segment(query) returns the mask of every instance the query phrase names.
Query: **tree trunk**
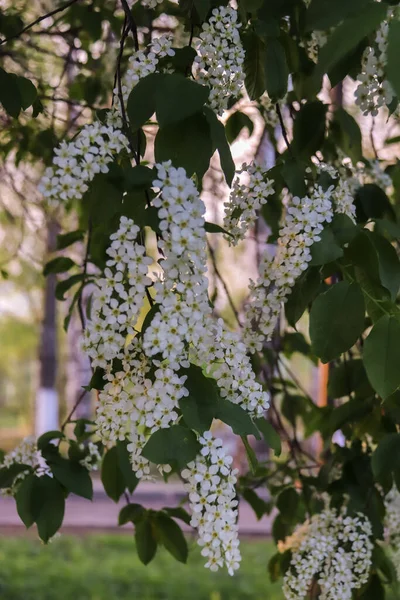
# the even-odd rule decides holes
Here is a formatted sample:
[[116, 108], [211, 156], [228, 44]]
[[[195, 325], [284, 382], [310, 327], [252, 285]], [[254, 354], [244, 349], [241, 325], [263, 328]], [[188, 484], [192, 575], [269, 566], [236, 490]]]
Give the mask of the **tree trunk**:
[[[36, 396], [35, 427], [35, 435], [39, 436], [46, 431], [58, 429], [59, 425], [59, 410], [58, 395], [56, 387], [57, 365], [57, 316], [55, 290], [57, 281], [55, 274], [51, 274], [46, 277], [44, 295], [44, 306], [39, 351], [39, 382]], [[47, 228], [47, 253], [53, 252], [56, 247], [56, 240], [59, 229], [59, 225], [53, 220], [49, 220]]]

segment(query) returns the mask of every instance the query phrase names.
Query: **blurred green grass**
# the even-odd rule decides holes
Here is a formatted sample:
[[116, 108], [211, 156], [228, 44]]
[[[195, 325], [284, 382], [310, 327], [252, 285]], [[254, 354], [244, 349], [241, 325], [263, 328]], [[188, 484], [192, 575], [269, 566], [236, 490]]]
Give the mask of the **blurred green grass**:
[[135, 552], [133, 536], [101, 535], [92, 535], [85, 537], [62, 536], [46, 547], [35, 539], [2, 537], [0, 541], [0, 600], [213, 600], [283, 600], [280, 582], [271, 584], [267, 570], [268, 560], [274, 552], [274, 544], [269, 541], [242, 541], [243, 560], [241, 570], [232, 578], [225, 572], [212, 573], [204, 568], [204, 561], [193, 539], [189, 539], [190, 553], [187, 565], [179, 564], [164, 549], [159, 549], [153, 562], [146, 567], [141, 564]]

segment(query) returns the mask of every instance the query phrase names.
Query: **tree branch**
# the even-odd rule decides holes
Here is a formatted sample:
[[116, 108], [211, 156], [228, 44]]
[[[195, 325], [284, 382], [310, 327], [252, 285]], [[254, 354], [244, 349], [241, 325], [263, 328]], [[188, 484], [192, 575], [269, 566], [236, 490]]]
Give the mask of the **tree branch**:
[[46, 14], [41, 16], [26, 26], [16, 34], [0, 40], [0, 45], [7, 43], [10, 41], [18, 38], [31, 28], [45, 19], [65, 10], [80, 0], [70, 0], [56, 9]]
[[230, 294], [229, 290], [225, 281], [221, 274], [217, 265], [215, 253], [209, 241], [207, 240], [208, 249], [209, 251], [214, 270], [217, 277], [220, 281], [223, 287], [228, 300], [230, 306], [233, 312], [239, 327], [243, 328], [239, 315], [238, 311], [234, 304]]

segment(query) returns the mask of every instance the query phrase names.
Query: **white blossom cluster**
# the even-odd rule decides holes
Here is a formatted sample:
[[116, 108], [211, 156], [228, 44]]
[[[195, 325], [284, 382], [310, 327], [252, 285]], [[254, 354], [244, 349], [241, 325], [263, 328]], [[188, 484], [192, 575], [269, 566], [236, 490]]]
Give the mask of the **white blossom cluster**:
[[322, 600], [351, 600], [353, 596], [353, 590], [361, 588], [368, 580], [372, 559], [372, 528], [370, 522], [364, 515], [360, 514], [354, 517], [346, 516], [345, 512], [340, 513], [328, 509], [314, 516], [299, 528], [299, 534], [295, 534], [280, 547], [281, 551], [288, 549], [292, 549], [292, 556], [289, 568], [284, 577], [283, 592], [287, 600], [302, 600], [307, 597], [313, 584], [318, 584], [321, 591], [318, 597]]
[[[237, 334], [225, 330], [222, 320], [214, 321], [208, 298], [208, 284], [206, 276], [206, 235], [204, 227], [204, 204], [200, 199], [195, 185], [182, 168], [177, 169], [166, 163], [157, 166], [157, 178], [152, 184], [161, 191], [153, 202], [158, 209], [163, 272], [161, 277], [154, 284], [156, 309], [150, 323], [140, 335], [126, 343], [127, 337], [136, 335], [135, 325], [145, 298], [146, 289], [152, 282], [148, 275], [148, 269], [152, 260], [145, 256], [145, 248], [134, 241], [139, 231], [131, 220], [122, 216], [119, 230], [111, 236], [110, 257], [104, 275], [98, 282], [98, 289], [93, 295], [92, 315], [85, 332], [84, 348], [94, 365], [105, 369], [107, 382], [99, 397], [97, 424], [101, 438], [106, 444], [128, 438], [133, 467], [139, 477], [150, 475], [147, 460], [141, 458], [141, 449], [151, 433], [178, 422], [178, 401], [189, 393], [184, 385], [186, 377], [179, 375], [179, 370], [193, 364], [205, 364], [211, 369], [223, 396], [242, 407], [253, 415], [261, 415], [269, 406], [269, 397], [256, 380], [244, 345]], [[115, 373], [114, 360], [119, 359], [122, 368]], [[153, 380], [148, 376], [151, 369]]]
[[261, 350], [264, 339], [270, 339], [280, 315], [282, 303], [286, 302], [291, 290], [300, 274], [306, 270], [311, 259], [311, 247], [314, 242], [320, 241], [324, 223], [330, 222], [333, 218], [332, 195], [335, 186], [331, 186], [325, 191], [319, 186], [315, 185], [311, 194], [301, 199], [297, 197], [293, 198], [288, 208], [281, 228], [276, 255], [272, 260], [265, 252], [260, 268], [260, 275], [257, 283], [250, 281], [251, 301], [248, 306], [244, 331], [244, 340], [250, 351]]
[[109, 169], [108, 164], [114, 160], [114, 156], [126, 148], [128, 143], [126, 138], [121, 131], [110, 124], [104, 125], [97, 122], [90, 125], [85, 125], [73, 141], [69, 142], [62, 141], [59, 147], [55, 149], [55, 156], [53, 160], [53, 166], [46, 169], [39, 185], [39, 190], [47, 199], [50, 204], [56, 205], [60, 200], [81, 199], [88, 188], [88, 184], [97, 173], [107, 173]]
[[[162, 272], [153, 284], [147, 273], [152, 260], [145, 256], [145, 248], [135, 241], [139, 231], [132, 220], [122, 217], [119, 230], [112, 235], [104, 277], [100, 278], [97, 291], [94, 295], [92, 315], [85, 334], [84, 347], [94, 366], [104, 367], [106, 383], [100, 394], [96, 420], [98, 435], [107, 446], [119, 440], [127, 440], [133, 470], [139, 478], [150, 478], [150, 464], [142, 455], [143, 446], [154, 432], [178, 423], [181, 417], [179, 401], [188, 394], [182, 369], [193, 365], [206, 365], [219, 387], [221, 396], [241, 406], [251, 415], [258, 416], [268, 408], [269, 396], [255, 378], [246, 349], [238, 334], [226, 330], [222, 320], [214, 321], [208, 297], [206, 235], [204, 224], [205, 207], [193, 182], [182, 168], [173, 168], [169, 162], [156, 165], [157, 175], [152, 186], [160, 192], [151, 202], [158, 210], [160, 237], [158, 243]], [[233, 501], [235, 477], [228, 470], [231, 460], [216, 441], [214, 446], [209, 444], [207, 434], [201, 441], [206, 447], [195, 462], [206, 481], [218, 486], [215, 496], [207, 494], [208, 503], [198, 502], [211, 507], [203, 518], [218, 520], [218, 544], [214, 535], [208, 545], [208, 532], [203, 527], [200, 537], [208, 557], [207, 566], [216, 568], [225, 562], [230, 572], [237, 568], [239, 558]], [[146, 287], [152, 285], [152, 321], [139, 333], [135, 327], [146, 293]], [[161, 471], [169, 471], [169, 465], [157, 465]], [[207, 488], [196, 485], [196, 494]]]
[[386, 542], [391, 545], [391, 557], [397, 573], [397, 578], [400, 579], [400, 494], [395, 485], [385, 498], [385, 511], [384, 526]]
[[[172, 35], [163, 34], [159, 37], [153, 39], [146, 51], [142, 50], [135, 51], [129, 58], [129, 66], [122, 83], [122, 94], [125, 102], [127, 102], [130, 93], [135, 85], [142, 79], [148, 75], [157, 71], [160, 59], [174, 56], [175, 52], [172, 48]], [[113, 93], [118, 96], [118, 88], [115, 88]], [[155, 0], [148, 0], [151, 2], [158, 2]]]
[[195, 59], [198, 69], [196, 77], [198, 82], [210, 87], [210, 93], [209, 100], [211, 108], [220, 116], [227, 108], [230, 97], [236, 98], [240, 95], [244, 82], [243, 64], [245, 55], [239, 34], [238, 12], [230, 6], [213, 9], [211, 17], [208, 22], [203, 24], [202, 29], [197, 47], [198, 55]]
[[161, 4], [163, 0], [141, 0], [141, 4], [146, 8], [151, 9], [155, 9], [159, 3], [160, 4]]
[[87, 453], [85, 457], [78, 462], [89, 471], [96, 470], [98, 469], [99, 464], [101, 460], [101, 456], [97, 445], [93, 442], [89, 441], [87, 445], [81, 444], [80, 447], [82, 450], [86, 450]]
[[[6, 454], [0, 467], [1, 468], [8, 468], [15, 464], [17, 464], [29, 466], [35, 469], [35, 474], [39, 477], [46, 475], [52, 477], [53, 475], [47, 463], [38, 449], [35, 438], [31, 436], [25, 438], [11, 451]], [[12, 487], [0, 490], [3, 495], [14, 495], [17, 490], [19, 483], [29, 474], [29, 470], [22, 471], [16, 476]]]
[[357, 80], [359, 84], [355, 92], [356, 103], [360, 108], [364, 115], [370, 114], [376, 116], [380, 108], [391, 103], [394, 97], [394, 92], [392, 86], [386, 78], [386, 68], [388, 39], [389, 21], [393, 11], [389, 8], [388, 15], [388, 19], [382, 22], [376, 34], [374, 46], [368, 46], [364, 52], [362, 59], [362, 72], [358, 75]]
[[344, 214], [350, 218], [355, 223], [356, 209], [354, 202], [354, 197], [356, 190], [359, 186], [359, 181], [350, 174], [350, 178], [345, 169], [341, 164], [337, 170], [333, 165], [321, 162], [318, 166], [318, 173], [325, 172], [334, 180], [338, 180], [336, 186], [332, 192], [332, 198], [335, 212], [339, 214]]
[[106, 368], [109, 362], [118, 356], [125, 343], [127, 334], [134, 334], [134, 328], [146, 295], [146, 287], [151, 285], [152, 281], [148, 276], [148, 270], [153, 260], [145, 255], [145, 247], [135, 241], [139, 232], [139, 227], [126, 217], [121, 217], [119, 230], [110, 236], [111, 244], [107, 251], [108, 258], [104, 276], [97, 281], [97, 287], [93, 295], [92, 306], [92, 316], [84, 332], [84, 341], [83, 348], [92, 361], [92, 366]]
[[221, 438], [213, 438], [212, 433], [208, 431], [198, 438], [203, 448], [195, 461], [188, 464], [187, 468], [182, 471], [182, 476], [187, 482], [184, 487], [188, 492], [192, 514], [191, 525], [197, 529], [199, 535], [198, 544], [202, 548], [201, 554], [207, 558], [206, 567], [212, 571], [216, 571], [225, 564], [231, 576], [239, 567], [241, 557], [239, 547], [237, 519], [238, 515], [235, 486], [237, 470], [232, 470], [231, 466], [233, 461], [232, 457], [225, 452]]
[[[231, 244], [236, 245], [239, 241], [244, 238], [247, 232], [254, 224], [256, 220], [258, 211], [267, 201], [268, 197], [274, 194], [274, 181], [268, 178], [266, 169], [254, 163], [248, 165], [244, 163], [242, 167], [234, 181], [228, 202], [224, 203], [225, 209], [224, 222], [224, 226], [230, 235], [225, 237]], [[244, 173], [248, 174], [248, 182], [245, 184], [241, 183], [240, 175]]]
[[328, 37], [326, 32], [320, 31], [313, 31], [310, 35], [306, 40], [300, 42], [300, 45], [304, 47], [306, 51], [308, 57], [315, 63], [317, 63], [320, 49], [326, 44]]

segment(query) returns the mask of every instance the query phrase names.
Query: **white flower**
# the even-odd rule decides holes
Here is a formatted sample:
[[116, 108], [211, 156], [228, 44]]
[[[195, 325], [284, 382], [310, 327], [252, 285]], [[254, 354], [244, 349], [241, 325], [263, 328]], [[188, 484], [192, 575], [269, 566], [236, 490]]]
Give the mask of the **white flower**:
[[307, 521], [296, 529], [294, 534], [278, 545], [279, 551], [283, 552], [289, 548], [292, 552], [292, 556], [289, 568], [284, 577], [283, 592], [287, 600], [302, 600], [306, 598], [313, 581], [317, 581], [321, 589], [321, 597], [325, 600], [350, 600], [353, 596], [353, 590], [361, 588], [368, 580], [372, 561], [372, 528], [370, 523], [364, 515], [360, 514], [354, 517], [347, 516], [345, 510], [339, 513], [334, 510], [327, 509], [321, 513], [312, 516], [311, 520]]

